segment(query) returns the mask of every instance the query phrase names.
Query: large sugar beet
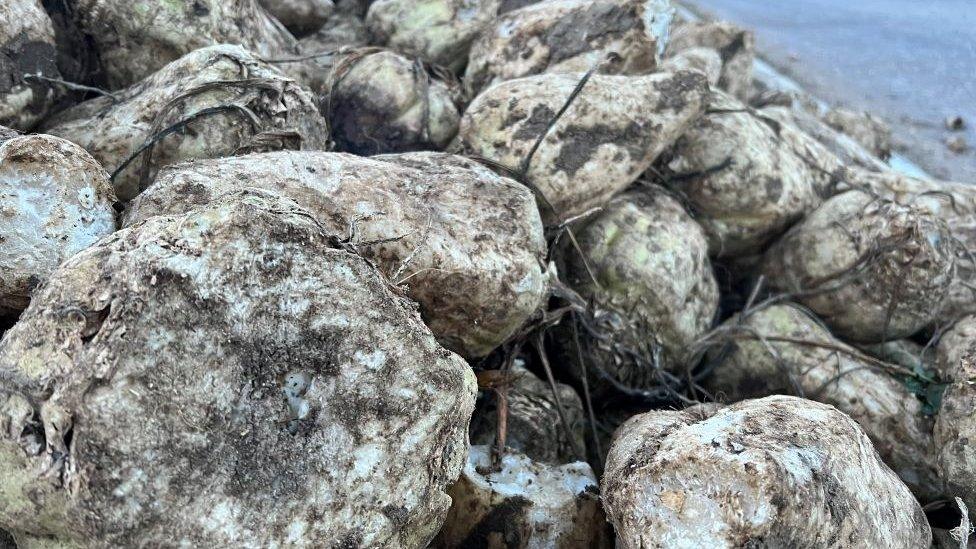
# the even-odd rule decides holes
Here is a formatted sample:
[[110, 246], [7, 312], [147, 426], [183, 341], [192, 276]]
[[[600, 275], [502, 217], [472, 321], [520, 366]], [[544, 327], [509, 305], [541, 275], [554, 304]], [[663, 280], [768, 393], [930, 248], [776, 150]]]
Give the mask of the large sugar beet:
[[451, 504], [445, 490], [461, 471], [466, 450], [467, 424], [474, 404], [475, 378], [463, 360], [439, 346], [413, 309], [366, 260], [339, 247], [339, 241], [292, 201], [257, 191], [244, 190], [183, 216], [160, 216], [114, 234], [64, 263], [0, 344], [0, 527], [21, 536], [48, 537], [65, 546], [104, 547], [153, 546], [328, 546], [421, 547], [435, 535]]
[[458, 73], [464, 67], [472, 41], [494, 18], [501, 4], [500, 0], [375, 0], [370, 5], [365, 19], [372, 43], [389, 47], [406, 54], [417, 55], [432, 63], [443, 66]]
[[863, 191], [849, 191], [831, 198], [772, 246], [763, 259], [762, 271], [775, 289], [795, 294], [798, 301], [812, 309], [841, 337], [858, 342], [876, 342], [910, 336], [929, 324], [939, 312], [955, 274], [955, 250], [946, 224], [922, 210], [873, 197]]
[[91, 100], [62, 113], [47, 123], [47, 131], [82, 145], [109, 170], [117, 172], [113, 182], [120, 200], [131, 199], [150, 183], [160, 167], [185, 159], [228, 156], [235, 153], [286, 148], [319, 149], [328, 147], [328, 130], [310, 94], [293, 81], [237, 46], [215, 46], [198, 50], [168, 65], [142, 82], [118, 93], [121, 101], [115, 102], [107, 97]]
[[976, 249], [976, 186], [966, 183], [914, 178], [893, 172], [872, 173], [862, 170], [853, 169], [845, 171], [840, 189], [855, 188], [898, 203], [919, 208], [944, 221], [948, 227], [960, 250], [957, 262], [957, 272], [936, 323], [943, 324], [976, 311], [976, 261], [971, 253]]
[[829, 162], [830, 155], [811, 139], [792, 128], [747, 107], [727, 94], [713, 91], [705, 114], [676, 143], [667, 160], [666, 184], [686, 196], [708, 236], [712, 255], [737, 256], [755, 253], [820, 203], [820, 192], [828, 186], [831, 176], [814, 158], [819, 157]]
[[430, 73], [424, 64], [389, 51], [370, 52], [366, 50], [352, 52], [338, 58], [322, 103], [322, 111], [328, 118], [338, 150], [367, 155], [429, 149], [443, 150], [457, 133], [460, 115], [454, 101], [458, 86], [447, 82]]
[[642, 76], [593, 75], [573, 99], [561, 117], [555, 118], [581, 81], [582, 74], [548, 74], [506, 81], [490, 88], [477, 97], [462, 117], [459, 135], [463, 148], [471, 153], [524, 173], [525, 179], [547, 199], [540, 205], [545, 222], [555, 224], [602, 205], [637, 179], [664, 149], [670, 146], [702, 112], [707, 92], [705, 77], [697, 72], [683, 71]]
[[[516, 365], [510, 372], [512, 378], [506, 390], [506, 447], [525, 454], [530, 459], [541, 463], [558, 464], [571, 462], [586, 457], [577, 453], [585, 449], [584, 436], [585, 415], [582, 401], [572, 387], [561, 383], [556, 384], [557, 396], [553, 394], [551, 386], [520, 365]], [[491, 446], [496, 443], [498, 426], [497, 415], [497, 400], [475, 412], [471, 425], [471, 444]], [[560, 413], [560, 405], [567, 424], [563, 425]]]
[[935, 424], [935, 446], [942, 478], [948, 494], [962, 497], [970, 509], [976, 508], [976, 447], [973, 443], [976, 438], [976, 326], [976, 317], [969, 316], [961, 320], [948, 332], [944, 335], [938, 346], [939, 363], [945, 368], [947, 377], [952, 381], [943, 395], [941, 408]]
[[682, 411], [658, 411], [636, 416], [617, 430], [602, 483], [604, 504], [609, 520], [615, 525], [620, 549], [697, 547], [728, 548], [760, 546], [777, 547], [863, 547], [916, 548], [929, 547], [932, 535], [921, 508], [910, 492], [882, 462], [857, 424], [833, 407], [784, 395], [743, 402], [719, 410], [692, 408]]
[[[718, 308], [719, 292], [707, 253], [707, 242], [701, 229], [679, 202], [662, 189], [649, 187], [618, 196], [576, 235], [580, 250], [568, 245], [564, 251], [566, 280], [592, 307], [587, 329], [578, 328], [590, 379], [596, 393], [610, 392], [615, 385], [643, 389], [660, 382], [661, 369], [680, 373], [688, 364], [690, 345], [710, 329]], [[576, 359], [575, 335], [559, 338], [565, 355]], [[579, 371], [578, 365], [567, 372], [573, 376]]]
[[778, 394], [792, 394], [835, 406], [856, 421], [871, 439], [882, 458], [922, 501], [931, 501], [940, 497], [942, 492], [932, 447], [933, 421], [925, 415], [923, 404], [898, 376], [899, 371], [886, 371], [879, 362], [838, 340], [806, 311], [792, 304], [773, 306], [730, 319], [722, 328], [728, 336], [722, 345], [715, 346], [710, 356], [715, 368], [710, 378], [705, 380], [705, 387], [722, 400], [735, 401]]
[[600, 504], [596, 478], [588, 464], [579, 462], [558, 466], [550, 466], [538, 463], [517, 452], [506, 452], [497, 471], [492, 470], [489, 447], [473, 445], [460, 479], [449, 491], [454, 503], [440, 534], [432, 547], [436, 549], [469, 548], [496, 548], [515, 547], [529, 549], [598, 549], [609, 546], [605, 531], [606, 524]]
[[172, 62], [195, 50], [217, 44], [238, 44], [260, 56], [273, 58], [294, 50], [295, 38], [262, 8], [256, 0], [212, 0], [194, 2], [146, 0], [73, 0], [72, 5], [79, 26], [93, 39], [110, 85], [114, 90], [134, 84]]
[[23, 130], [30, 129], [49, 112], [58, 96], [57, 89], [46, 82], [30, 76], [58, 78], [57, 53], [54, 27], [40, 0], [4, 0], [0, 5], [0, 124]]
[[751, 88], [753, 65], [755, 58], [755, 39], [753, 33], [726, 22], [683, 22], [675, 25], [672, 31], [668, 47], [668, 57], [690, 48], [705, 47], [718, 51], [722, 57], [723, 67], [719, 83], [719, 87], [732, 95], [745, 100]]
[[610, 52], [618, 55], [614, 62], [605, 64], [605, 72], [639, 74], [652, 72], [667, 43], [667, 36], [674, 10], [668, 0], [548, 0], [506, 13], [493, 23], [493, 27], [482, 33], [472, 46], [465, 75], [465, 83], [474, 92], [498, 82], [545, 72], [585, 72], [604, 60]]
[[0, 136], [0, 314], [20, 312], [28, 305], [32, 291], [64, 260], [94, 243], [98, 239], [113, 232], [117, 226], [113, 206], [115, 199], [107, 174], [81, 147], [59, 138], [47, 135]]
[[124, 225], [162, 213], [181, 212], [195, 204], [207, 203], [226, 190], [251, 186], [277, 191], [308, 207], [319, 222], [340, 233], [349, 235], [361, 254], [374, 261], [393, 282], [406, 287], [408, 295], [421, 304], [422, 315], [443, 344], [471, 358], [486, 354], [520, 328], [540, 307], [547, 294], [548, 280], [544, 263], [546, 251], [541, 224], [532, 194], [520, 185], [462, 157], [438, 153], [416, 153], [365, 158], [339, 153], [307, 153], [290, 151], [190, 163], [166, 169], [152, 186], [131, 205], [124, 218]]
[[259, 4], [295, 35], [306, 35], [316, 31], [326, 23], [335, 8], [332, 0], [258, 0]]

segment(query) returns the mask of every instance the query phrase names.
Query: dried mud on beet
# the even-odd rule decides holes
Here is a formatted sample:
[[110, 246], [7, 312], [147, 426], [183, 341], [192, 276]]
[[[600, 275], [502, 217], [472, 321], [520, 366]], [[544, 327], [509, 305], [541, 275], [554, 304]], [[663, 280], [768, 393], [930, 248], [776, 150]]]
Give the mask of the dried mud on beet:
[[[432, 537], [451, 503], [444, 490], [460, 472], [475, 388], [474, 376], [461, 358], [442, 349], [414, 311], [364, 259], [338, 247], [338, 236], [321, 228], [306, 211], [290, 200], [257, 191], [236, 191], [184, 216], [159, 216], [121, 231], [68, 260], [55, 274], [0, 344], [0, 367], [5, 373], [4, 405], [6, 432], [24, 433], [17, 439], [0, 439], [0, 485], [5, 486], [0, 518], [19, 538], [50, 537], [64, 543], [111, 545], [190, 543], [205, 545], [262, 545], [298, 532], [296, 544], [313, 545], [324, 536], [370, 546], [414, 546]], [[62, 481], [52, 484], [45, 471], [55, 466]], [[329, 509], [327, 516], [315, 519], [314, 509]], [[112, 495], [127, 480], [124, 497]]]
[[894, 135], [872, 114], [831, 107], [753, 75], [755, 36], [732, 23], [682, 21], [670, 0], [209, 0], [203, 1], [7, 0], [0, 5], [0, 547], [65, 549], [140, 547], [546, 548], [959, 547], [976, 505], [976, 392], [976, 192], [969, 183], [919, 179], [895, 173], [887, 163]]
[[653, 71], [664, 48], [673, 12], [669, 2], [660, 0], [603, 1], [562, 0], [557, 2], [542, 2], [506, 13], [495, 21], [491, 29], [483, 33], [472, 45], [465, 74], [465, 83], [472, 94], [499, 82], [540, 73], [574, 73], [587, 71], [612, 53], [615, 61], [601, 65], [601, 71], [619, 74], [645, 74]]
[[555, 74], [526, 77], [504, 82], [489, 88], [471, 103], [462, 118], [459, 134], [462, 150], [518, 173], [537, 190], [543, 203], [543, 218], [549, 224], [559, 224], [601, 205], [634, 182], [703, 110], [707, 84], [702, 74], [688, 71], [637, 76], [613, 76], [597, 74]]
[[712, 342], [708, 359], [714, 362], [714, 373], [705, 383], [705, 388], [726, 401], [737, 401], [773, 394], [795, 394], [834, 406], [859, 424], [884, 460], [920, 498], [927, 501], [938, 499], [942, 487], [931, 452], [933, 423], [930, 411], [897, 376], [910, 376], [914, 371], [875, 359], [834, 338], [808, 311], [789, 302], [747, 312], [726, 322], [717, 338]]
[[798, 547], [867, 546], [925, 547], [932, 537], [920, 505], [895, 475], [881, 462], [857, 424], [832, 407], [791, 397], [769, 397], [720, 408], [705, 406], [679, 411], [658, 411], [636, 416], [619, 428], [611, 449], [602, 486], [608, 517], [617, 529], [619, 546], [627, 548], [645, 547], [656, 543], [667, 547], [688, 544], [715, 547], [746, 547], [749, 539], [761, 539], [773, 546]]
[[157, 215], [180, 213], [210, 202], [226, 191], [247, 188], [262, 188], [289, 197], [310, 210], [316, 222], [339, 235], [419, 304], [421, 314], [444, 346], [469, 358], [483, 357], [506, 340], [539, 311], [547, 294], [549, 276], [544, 261], [546, 252], [542, 224], [530, 190], [465, 158], [443, 153], [412, 153], [365, 158], [342, 153], [285, 151], [181, 164], [165, 169], [151, 188], [131, 202], [122, 220], [126, 227]]

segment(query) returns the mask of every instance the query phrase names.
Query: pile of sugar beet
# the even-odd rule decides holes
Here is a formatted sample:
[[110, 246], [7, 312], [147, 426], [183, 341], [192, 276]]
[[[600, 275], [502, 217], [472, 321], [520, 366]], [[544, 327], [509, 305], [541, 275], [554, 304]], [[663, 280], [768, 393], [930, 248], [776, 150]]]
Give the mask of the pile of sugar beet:
[[889, 168], [891, 132], [871, 115], [823, 106], [753, 75], [754, 38], [730, 23], [680, 21], [668, 0], [2, 0], [0, 8], [0, 544], [23, 548], [194, 547], [751, 547], [965, 547], [976, 502], [976, 225], [976, 186], [908, 177]]

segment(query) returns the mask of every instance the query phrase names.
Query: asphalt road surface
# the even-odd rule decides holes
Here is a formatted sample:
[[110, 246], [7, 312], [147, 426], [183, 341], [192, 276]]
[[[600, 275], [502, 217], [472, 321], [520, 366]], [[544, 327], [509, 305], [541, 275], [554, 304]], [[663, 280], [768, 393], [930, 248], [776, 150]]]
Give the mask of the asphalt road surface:
[[[976, 0], [686, 0], [682, 3], [696, 11], [754, 29], [761, 56], [826, 102], [871, 111], [884, 117], [893, 127], [899, 150], [934, 176], [976, 184]], [[946, 148], [946, 138], [963, 134], [970, 146], [970, 151], [957, 155]], [[962, 115], [969, 127], [959, 134], [945, 130], [944, 119], [951, 115]]]

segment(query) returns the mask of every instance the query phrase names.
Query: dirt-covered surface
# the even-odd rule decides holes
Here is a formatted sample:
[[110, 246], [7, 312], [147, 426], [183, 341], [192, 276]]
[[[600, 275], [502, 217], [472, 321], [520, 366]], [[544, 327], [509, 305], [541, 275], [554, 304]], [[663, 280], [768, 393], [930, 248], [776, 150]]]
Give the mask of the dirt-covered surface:
[[34, 288], [41, 285], [61, 262], [116, 230], [115, 195], [110, 185], [108, 175], [97, 162], [78, 145], [50, 135], [0, 136], [0, 314], [18, 313], [27, 306]]
[[873, 173], [857, 170], [847, 170], [840, 187], [859, 189], [886, 200], [890, 200], [902, 205], [915, 207], [944, 222], [952, 236], [950, 244], [956, 250], [956, 274], [949, 286], [949, 292], [935, 321], [936, 327], [944, 327], [960, 317], [976, 311], [976, 287], [973, 283], [976, 278], [976, 258], [971, 253], [976, 245], [976, 187], [968, 183], [921, 179], [891, 172]]
[[762, 270], [773, 286], [782, 291], [797, 294], [797, 299], [815, 311], [836, 334], [857, 342], [877, 342], [911, 336], [936, 319], [956, 272], [956, 255], [947, 225], [924, 210], [878, 199], [863, 191], [849, 191], [831, 198], [774, 244], [764, 257]]
[[[708, 256], [708, 244], [704, 233], [679, 201], [662, 188], [650, 186], [617, 197], [577, 232], [579, 252], [567, 244], [565, 252], [566, 264], [563, 270], [565, 280], [591, 304], [591, 312], [575, 332], [567, 330], [560, 334], [559, 346], [574, 363], [577, 334], [586, 351], [593, 387], [600, 394], [612, 394], [621, 387], [645, 389], [659, 382], [662, 371], [679, 372], [688, 368], [691, 345], [709, 330], [717, 313], [719, 296], [717, 285]], [[577, 368], [569, 368], [570, 375], [577, 374]]]
[[[509, 376], [514, 378], [507, 386], [506, 446], [524, 454], [531, 460], [551, 464], [561, 464], [583, 459], [585, 455], [578, 455], [585, 448], [584, 431], [587, 420], [581, 398], [571, 386], [557, 382], [555, 395], [549, 383], [541, 379], [520, 365], [514, 365]], [[476, 410], [471, 426], [471, 442], [475, 445], [490, 446], [496, 442], [499, 405], [495, 399], [484, 399], [488, 400]]]
[[501, 0], [372, 0], [366, 15], [366, 24], [372, 43], [387, 46], [409, 54], [421, 55], [433, 63], [458, 71], [464, 67], [471, 44], [482, 30], [495, 18], [501, 6]]
[[339, 56], [322, 97], [321, 108], [329, 122], [337, 149], [367, 156], [371, 155], [419, 150], [444, 149], [457, 133], [460, 116], [455, 100], [460, 92], [459, 86], [453, 77], [446, 80], [431, 73], [429, 66], [416, 59], [411, 59], [390, 51], [355, 50], [346, 55]]
[[504, 14], [495, 21], [489, 31], [482, 33], [472, 46], [465, 74], [466, 85], [475, 92], [502, 81], [544, 72], [574, 73], [587, 71], [601, 63], [611, 51], [618, 58], [601, 66], [604, 72], [640, 74], [654, 70], [665, 45], [673, 14], [673, 8], [667, 0], [592, 1], [584, 0], [561, 0], [533, 5]]
[[[708, 235], [711, 255], [734, 256], [755, 253], [820, 204], [822, 190], [831, 177], [794, 146], [786, 130], [774, 120], [752, 110], [727, 94], [712, 90], [704, 114], [680, 138], [664, 160], [664, 183], [685, 197]], [[829, 161], [829, 153], [817, 155]]]
[[858, 425], [832, 407], [789, 397], [770, 397], [737, 403], [726, 408], [700, 407], [679, 412], [663, 411], [636, 416], [619, 429], [610, 452], [603, 481], [603, 497], [609, 518], [617, 530], [618, 546], [624, 549], [659, 546], [753, 547], [874, 547], [911, 548], [928, 547], [932, 534], [919, 504], [893, 473], [882, 464]]
[[390, 280], [401, 285], [420, 305], [421, 313], [444, 345], [468, 357], [484, 356], [514, 333], [541, 308], [547, 292], [548, 276], [544, 260], [546, 254], [541, 222], [531, 191], [513, 181], [499, 176], [473, 161], [442, 153], [414, 153], [378, 156], [369, 159], [341, 153], [281, 152], [183, 164], [164, 171], [153, 186], [131, 204], [123, 221], [127, 226], [154, 215], [182, 212], [193, 205], [207, 203], [225, 191], [250, 186], [279, 191], [308, 208], [320, 223], [346, 238], [362, 255], [374, 261]]
[[970, 508], [976, 508], [976, 453], [971, 442], [976, 433], [973, 411], [976, 406], [976, 391], [973, 386], [976, 376], [976, 328], [976, 318], [971, 316], [960, 320], [940, 342], [938, 348], [940, 363], [948, 368], [946, 376], [951, 382], [943, 398], [943, 404], [935, 426], [935, 447], [945, 483], [952, 494], [962, 497]]
[[668, 46], [671, 56], [685, 50], [700, 47], [707, 47], [719, 53], [723, 64], [718, 84], [721, 88], [737, 98], [744, 99], [748, 97], [752, 83], [752, 67], [755, 57], [755, 39], [751, 31], [723, 22], [681, 22], [674, 25]]
[[71, 4], [74, 24], [92, 39], [111, 88], [116, 89], [132, 85], [168, 64], [195, 50], [217, 44], [238, 44], [260, 56], [279, 57], [295, 50], [295, 39], [280, 22], [269, 15], [259, 4], [258, 0], [178, 1], [135, 0], [74, 0]]
[[705, 383], [705, 388], [712, 392], [719, 401], [730, 402], [779, 394], [795, 395], [832, 405], [855, 420], [872, 440], [881, 457], [924, 502], [934, 501], [942, 494], [942, 487], [932, 452], [933, 403], [925, 403], [909, 390], [910, 384], [891, 374], [914, 373], [914, 366], [898, 368], [888, 356], [888, 363], [880, 362], [837, 339], [807, 311], [787, 302], [731, 318], [723, 327], [723, 335], [711, 346], [709, 359], [714, 363], [714, 372]]
[[[491, 87], [475, 99], [462, 118], [459, 136], [464, 151], [490, 160], [520, 174], [544, 196], [543, 217], [550, 224], [562, 222], [601, 204], [628, 186], [698, 117], [704, 107], [707, 85], [702, 73], [686, 71], [638, 76], [592, 75], [574, 95], [584, 74], [557, 74], [534, 76], [511, 80]], [[569, 106], [561, 117], [554, 117], [568, 102]]]
[[88, 547], [179, 544], [203, 546], [249, 545], [418, 546], [433, 537], [451, 502], [444, 491], [460, 472], [465, 457], [467, 424], [474, 402], [475, 378], [463, 360], [439, 346], [414, 310], [366, 261], [339, 246], [339, 236], [326, 231], [295, 203], [268, 193], [243, 190], [184, 216], [160, 216], [116, 233], [63, 264], [0, 344], [0, 424], [0, 522], [17, 527], [14, 535], [51, 538]]
[[[762, 114], [767, 115], [782, 124], [790, 124], [815, 139], [822, 144], [842, 162], [847, 166], [857, 166], [870, 171], [887, 171], [888, 167], [877, 152], [869, 149], [849, 135], [828, 124], [827, 119], [831, 113], [825, 113], [822, 117], [818, 115], [816, 107], [803, 104], [800, 100], [789, 100], [786, 105], [770, 105], [761, 109]], [[865, 143], [873, 143], [877, 146], [877, 142], [884, 139], [872, 133], [872, 139], [864, 138]]]

